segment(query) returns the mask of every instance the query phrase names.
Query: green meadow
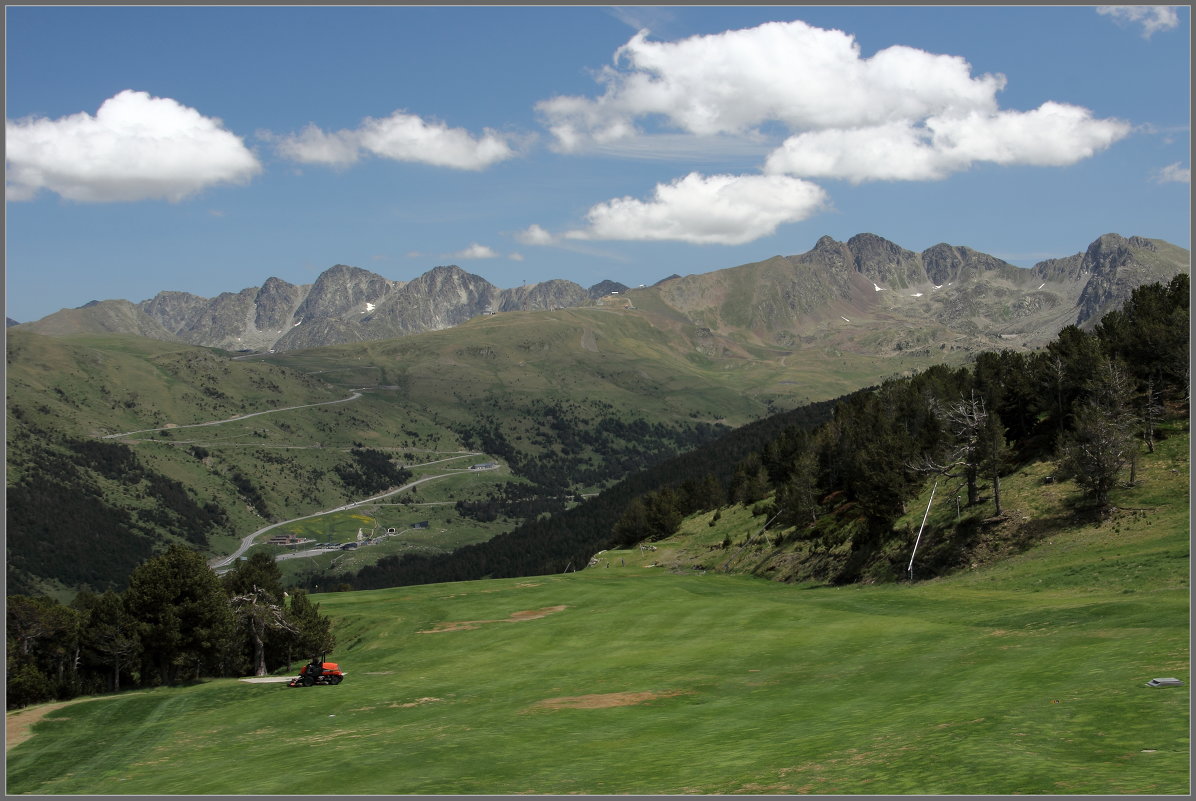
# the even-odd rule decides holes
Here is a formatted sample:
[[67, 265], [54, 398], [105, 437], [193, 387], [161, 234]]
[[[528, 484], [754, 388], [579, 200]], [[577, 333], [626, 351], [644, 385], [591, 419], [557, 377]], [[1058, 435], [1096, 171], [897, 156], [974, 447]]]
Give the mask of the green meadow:
[[[952, 577], [910, 584], [817, 588], [692, 568], [653, 567], [653, 552], [607, 551], [595, 566], [572, 574], [315, 595], [337, 628], [336, 660], [348, 676], [340, 686], [298, 689], [229, 679], [80, 701], [49, 712], [8, 756], [8, 793], [54, 794], [1187, 794], [1190, 788], [1188, 528], [1186, 495], [1157, 496], [1145, 487], [1121, 501], [1137, 508], [1110, 522], [1063, 525], [1026, 552]], [[1183, 687], [1148, 688], [1156, 677], [1179, 677]]]

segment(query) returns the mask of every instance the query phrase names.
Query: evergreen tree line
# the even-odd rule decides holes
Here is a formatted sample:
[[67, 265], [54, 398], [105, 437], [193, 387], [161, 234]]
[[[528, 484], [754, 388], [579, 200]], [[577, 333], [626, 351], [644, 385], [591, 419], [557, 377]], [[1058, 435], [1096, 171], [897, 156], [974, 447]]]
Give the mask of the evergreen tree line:
[[221, 578], [216, 575], [197, 552], [177, 544], [135, 567], [123, 592], [81, 593], [68, 605], [43, 596], [7, 595], [7, 640], [6, 683], [8, 708], [124, 689], [174, 685], [210, 677], [265, 675], [302, 659], [331, 650], [335, 644], [330, 622], [302, 589], [287, 593], [282, 588], [280, 571], [271, 555], [259, 552], [239, 562]]
[[400, 486], [409, 480], [412, 475], [410, 471], [395, 465], [388, 454], [380, 450], [365, 448], [355, 448], [350, 452], [354, 462], [346, 465], [338, 465], [334, 470], [346, 487], [353, 492], [368, 495], [379, 493], [391, 488]]
[[609, 404], [594, 402], [592, 415], [578, 405], [537, 401], [528, 405], [522, 416], [532, 427], [526, 434], [512, 433], [508, 421], [509, 411], [501, 418], [480, 411], [469, 424], [458, 424], [453, 427], [465, 446], [498, 457], [516, 473], [550, 495], [566, 493], [572, 486], [599, 486], [648, 467], [662, 458], [680, 453], [713, 439], [726, 427], [702, 422], [668, 425], [637, 419], [623, 419], [607, 411]]
[[[1134, 482], [1139, 449], [1152, 450], [1167, 407], [1185, 411], [1189, 403], [1189, 276], [1181, 273], [1168, 284], [1140, 287], [1122, 309], [1107, 314], [1091, 333], [1069, 325], [1045, 349], [1030, 353], [1005, 351], [981, 353], [969, 367], [934, 366], [912, 377], [889, 380], [873, 391], [855, 394], [836, 403], [832, 419], [816, 429], [791, 427], [737, 464], [732, 479], [723, 487], [694, 488], [683, 483], [652, 490], [632, 502], [614, 526], [615, 543], [623, 546], [670, 536], [686, 515], [718, 509], [726, 503], [755, 506], [771, 496], [772, 503], [754, 508], [776, 529], [793, 529], [786, 537], [806, 541], [823, 554], [836, 553], [818, 577], [835, 583], [892, 579], [901, 575], [896, 562], [885, 556], [887, 546], [905, 537], [893, 525], [932, 478], [967, 508], [991, 503], [991, 516], [1001, 516], [1000, 476], [1032, 461], [1053, 461], [1057, 479], [1074, 478], [1090, 508], [1103, 511], [1117, 485]], [[818, 525], [827, 514], [835, 516], [832, 524]]]
[[480, 522], [492, 522], [501, 517], [522, 521], [535, 518], [541, 515], [558, 513], [564, 510], [569, 499], [582, 500], [577, 494], [571, 496], [564, 493], [549, 495], [535, 485], [512, 482], [506, 482], [489, 492], [480, 500], [461, 500], [456, 502], [455, 509], [460, 516], [474, 519]]
[[[1034, 460], [1054, 460], [1059, 478], [1074, 477], [1093, 507], [1101, 508], [1118, 482], [1131, 481], [1139, 447], [1151, 448], [1166, 407], [1185, 410], [1189, 402], [1189, 275], [1180, 273], [1169, 283], [1139, 287], [1121, 310], [1107, 314], [1091, 333], [1069, 325], [1043, 350], [1027, 353], [1006, 350], [983, 353], [968, 367], [934, 366], [920, 373], [745, 426], [708, 445], [630, 477], [578, 507], [446, 555], [388, 557], [356, 574], [351, 585], [362, 588], [552, 573], [583, 567], [595, 551], [670, 536], [685, 516], [731, 504], [758, 505], [776, 526], [793, 529], [791, 537], [817, 539], [817, 546], [837, 552], [821, 578], [838, 583], [894, 577], [893, 566], [881, 559], [893, 536], [893, 523], [931, 478], [958, 489], [961, 505], [993, 504], [992, 515], [1000, 515], [1000, 476]], [[833, 512], [836, 525], [819, 526]]]

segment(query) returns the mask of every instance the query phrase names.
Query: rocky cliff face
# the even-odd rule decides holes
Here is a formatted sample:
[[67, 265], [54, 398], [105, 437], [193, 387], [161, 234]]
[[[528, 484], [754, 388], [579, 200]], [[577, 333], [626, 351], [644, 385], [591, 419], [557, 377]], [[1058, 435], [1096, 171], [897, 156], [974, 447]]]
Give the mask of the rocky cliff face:
[[658, 290], [664, 302], [687, 315], [694, 325], [724, 333], [734, 329], [750, 329], [764, 340], [787, 346], [818, 329], [826, 334], [833, 325], [882, 325], [905, 329], [945, 327], [988, 345], [1014, 341], [1030, 346], [1047, 340], [1065, 325], [1093, 323], [1106, 311], [1124, 301], [1136, 287], [1191, 270], [1188, 251], [1141, 237], [1102, 236], [1082, 254], [1041, 263], [1032, 269], [1021, 268], [966, 247], [939, 244], [917, 254], [873, 234], [860, 234], [843, 243], [824, 236], [806, 253], [663, 282]]
[[307, 293], [308, 286], [296, 286], [271, 276], [259, 289], [254, 300], [255, 313], [253, 323], [254, 327], [259, 331], [285, 330], [294, 318]]
[[389, 338], [458, 325], [478, 315], [497, 312], [549, 310], [583, 305], [595, 297], [607, 293], [603, 284], [588, 290], [570, 281], [554, 280], [501, 291], [482, 278], [454, 266], [439, 266], [409, 282], [393, 281], [366, 270], [346, 265], [336, 265], [322, 273], [312, 285], [294, 285], [272, 276], [260, 287], [225, 293], [210, 299], [184, 292], [164, 291], [144, 302], [110, 301], [89, 305], [90, 310], [63, 310], [31, 326], [45, 333], [72, 333], [88, 330], [119, 331], [233, 350], [284, 350]]
[[208, 302], [208, 299], [185, 292], [165, 291], [159, 293], [151, 299], [138, 304], [139, 309], [172, 333], [177, 333], [185, 328]]
[[883, 287], [894, 289], [903, 289], [924, 284], [928, 279], [919, 255], [878, 236], [866, 233], [854, 236], [847, 243], [848, 249], [854, 257], [856, 270], [864, 277]]
[[1030, 277], [1029, 271], [1009, 264], [1001, 260], [965, 247], [956, 247], [941, 243], [928, 249], [921, 254], [922, 261], [927, 278], [937, 287], [960, 281], [974, 280], [990, 274], [997, 275], [1004, 279], [1016, 282], [1028, 281]]
[[1094, 242], [1084, 254], [1083, 267], [1090, 276], [1078, 300], [1079, 312], [1077, 316], [1077, 325], [1097, 319], [1128, 296], [1134, 288], [1150, 282], [1153, 271], [1142, 255], [1158, 252], [1154, 243], [1141, 237], [1124, 238], [1115, 234], [1107, 234]]
[[499, 293], [499, 305], [496, 311], [525, 311], [548, 310], [581, 306], [591, 299], [591, 293], [579, 285], [569, 281], [558, 279], [522, 287], [503, 290]]

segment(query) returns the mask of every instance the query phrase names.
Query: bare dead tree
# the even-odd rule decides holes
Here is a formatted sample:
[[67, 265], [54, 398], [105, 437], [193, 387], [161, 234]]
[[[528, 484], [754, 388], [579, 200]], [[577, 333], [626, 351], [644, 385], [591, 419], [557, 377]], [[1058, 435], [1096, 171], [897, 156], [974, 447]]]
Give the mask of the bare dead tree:
[[301, 633], [287, 618], [284, 608], [273, 600], [271, 594], [254, 584], [251, 592], [234, 596], [229, 600], [239, 618], [245, 623], [250, 635], [254, 650], [254, 676], [263, 676], [267, 674], [265, 655], [265, 637], [268, 630], [284, 630], [294, 634]]
[[978, 399], [973, 391], [971, 397], [945, 407], [933, 398], [930, 402], [932, 410], [944, 423], [952, 438], [937, 452], [923, 455], [909, 466], [918, 472], [940, 475], [947, 478], [962, 478], [966, 486], [969, 506], [978, 503], [979, 448], [979, 431], [985, 415], [982, 399]]
[[[932, 410], [938, 415], [951, 435], [951, 439], [936, 453], [926, 454], [908, 465], [912, 470], [922, 473], [960, 479], [967, 494], [967, 506], [976, 506], [980, 501], [980, 480], [982, 476], [992, 481], [995, 515], [1002, 515], [1000, 492], [1000, 465], [1006, 448], [1004, 430], [997, 416], [988, 411], [983, 398], [973, 390], [968, 397], [948, 406], [931, 399]], [[956, 504], [958, 517], [958, 498]]]

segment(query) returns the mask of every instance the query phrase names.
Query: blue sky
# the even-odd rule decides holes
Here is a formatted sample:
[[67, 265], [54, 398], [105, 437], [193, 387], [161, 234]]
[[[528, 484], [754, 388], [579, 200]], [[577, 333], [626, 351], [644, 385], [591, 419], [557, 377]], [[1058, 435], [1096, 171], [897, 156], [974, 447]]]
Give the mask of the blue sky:
[[261, 285], [271, 275], [301, 285], [338, 262], [406, 281], [440, 264], [456, 264], [504, 288], [558, 277], [590, 285], [609, 278], [632, 286], [809, 250], [822, 234], [841, 240], [869, 231], [916, 251], [941, 242], [968, 246], [1023, 266], [1080, 251], [1104, 232], [1148, 236], [1190, 248], [1190, 14], [1186, 7], [684, 7], [10, 7], [6, 8], [6, 315], [24, 322], [96, 299], [144, 300], [165, 289], [207, 296]]

